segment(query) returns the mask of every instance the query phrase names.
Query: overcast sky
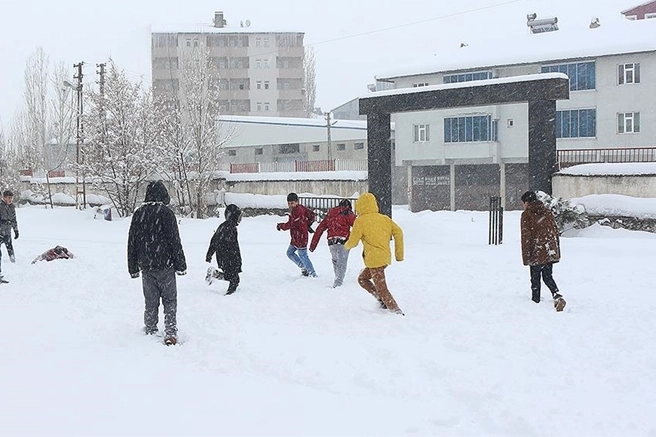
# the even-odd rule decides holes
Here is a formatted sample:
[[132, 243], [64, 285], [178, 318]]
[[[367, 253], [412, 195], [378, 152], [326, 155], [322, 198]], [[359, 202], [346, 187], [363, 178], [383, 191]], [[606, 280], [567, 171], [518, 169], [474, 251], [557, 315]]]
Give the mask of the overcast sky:
[[[314, 47], [317, 66], [317, 105], [326, 111], [367, 92], [366, 85], [374, 82], [374, 77], [402, 65], [426, 63], [463, 42], [468, 43], [483, 39], [502, 39], [526, 34], [526, 13], [536, 12], [539, 18], [558, 16], [561, 29], [571, 26], [587, 26], [594, 15], [602, 21], [619, 19], [620, 11], [644, 2], [640, 0], [447, 0], [334, 0], [329, 1], [303, 0], [111, 0], [103, 10], [99, 2], [87, 0], [0, 0], [0, 122], [7, 130], [13, 114], [22, 106], [23, 78], [26, 60], [40, 45], [53, 63], [62, 61], [69, 65], [81, 61], [85, 61], [85, 80], [95, 80], [95, 64], [106, 61], [110, 57], [133, 78], [150, 83], [150, 26], [210, 24], [215, 10], [223, 10], [229, 26], [249, 19], [257, 29], [285, 30], [305, 32], [305, 43]], [[508, 46], [500, 44], [500, 50], [509, 50]]]

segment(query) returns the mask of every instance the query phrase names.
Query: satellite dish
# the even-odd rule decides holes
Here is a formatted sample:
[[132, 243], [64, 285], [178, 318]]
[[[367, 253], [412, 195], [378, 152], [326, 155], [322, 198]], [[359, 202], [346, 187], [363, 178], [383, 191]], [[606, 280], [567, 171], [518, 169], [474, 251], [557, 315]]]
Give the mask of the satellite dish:
[[245, 22], [246, 27], [250, 27], [251, 23], [251, 21], [247, 19]]

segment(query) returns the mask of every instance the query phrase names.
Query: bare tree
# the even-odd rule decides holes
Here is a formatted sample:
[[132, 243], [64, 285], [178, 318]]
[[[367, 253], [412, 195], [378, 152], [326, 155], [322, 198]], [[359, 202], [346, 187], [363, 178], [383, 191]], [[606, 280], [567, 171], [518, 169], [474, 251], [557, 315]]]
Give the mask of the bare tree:
[[121, 216], [126, 216], [132, 213], [136, 205], [139, 188], [160, 166], [163, 153], [155, 140], [158, 136], [155, 132], [155, 115], [150, 90], [144, 90], [142, 83], [131, 83], [123, 71], [118, 70], [114, 62], [110, 60], [103, 96], [97, 92], [89, 92], [90, 111], [84, 116], [85, 130], [84, 158], [80, 168], [93, 179], [94, 185], [105, 192]]
[[16, 160], [16, 156], [12, 149], [8, 146], [6, 138], [1, 126], [0, 127], [0, 190], [10, 187], [18, 187], [20, 184], [20, 178]]
[[34, 166], [32, 170], [41, 170], [44, 166], [44, 149], [46, 145], [47, 113], [48, 78], [48, 58], [40, 46], [28, 59], [25, 70], [24, 77], [25, 84], [24, 92], [26, 133], [30, 144], [28, 147], [29, 154], [34, 154], [30, 157], [22, 157], [27, 161], [32, 161]]
[[162, 102], [158, 105], [161, 113], [157, 118], [162, 124], [158, 131], [166, 133], [164, 140], [167, 144], [167, 148], [172, 164], [168, 170], [170, 178], [174, 183], [180, 206], [200, 219], [206, 215], [205, 195], [209, 190], [211, 182], [215, 179], [221, 163], [221, 147], [230, 136], [221, 130], [220, 116], [220, 91], [219, 82], [220, 76], [218, 66], [210, 56], [209, 50], [202, 46], [187, 48], [181, 54], [179, 64], [179, 90], [174, 87], [167, 93], [162, 94]]
[[305, 47], [304, 59], [303, 60], [304, 76], [305, 106], [306, 116], [310, 117], [314, 113], [316, 101], [316, 62], [313, 47]]

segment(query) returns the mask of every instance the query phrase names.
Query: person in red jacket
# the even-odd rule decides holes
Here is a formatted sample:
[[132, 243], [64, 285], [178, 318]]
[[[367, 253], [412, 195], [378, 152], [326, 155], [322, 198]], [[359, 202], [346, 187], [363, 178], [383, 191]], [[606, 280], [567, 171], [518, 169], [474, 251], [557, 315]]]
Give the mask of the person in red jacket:
[[303, 276], [317, 277], [317, 275], [307, 253], [308, 236], [311, 225], [314, 221], [316, 216], [314, 212], [299, 203], [299, 199], [297, 193], [289, 193], [287, 197], [287, 201], [290, 212], [287, 223], [278, 223], [276, 227], [278, 231], [285, 230], [290, 230], [291, 241], [286, 253], [289, 259], [300, 268]]
[[335, 277], [333, 285], [333, 288], [342, 286], [347, 266], [349, 251], [344, 249], [344, 244], [350, 235], [350, 230], [356, 218], [352, 210], [351, 202], [347, 199], [342, 199], [338, 206], [330, 209], [325, 217], [318, 226], [315, 232], [310, 245], [310, 253], [315, 250], [324, 231], [327, 230], [327, 241], [331, 255]]

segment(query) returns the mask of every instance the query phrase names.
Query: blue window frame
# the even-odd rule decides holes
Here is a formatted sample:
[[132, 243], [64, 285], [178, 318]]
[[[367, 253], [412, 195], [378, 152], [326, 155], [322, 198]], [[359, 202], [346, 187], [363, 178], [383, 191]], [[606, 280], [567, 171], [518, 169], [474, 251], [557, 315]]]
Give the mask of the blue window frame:
[[476, 116], [469, 116], [446, 118], [444, 120], [444, 143], [467, 142], [478, 142], [497, 141], [497, 134], [498, 120], [492, 120], [491, 115], [480, 115]]
[[596, 109], [592, 109], [564, 110], [556, 112], [556, 138], [573, 138], [596, 137]]
[[482, 72], [477, 72], [458, 74], [445, 75], [443, 78], [443, 83], [453, 83], [473, 81], [491, 79], [493, 74], [489, 71], [484, 71]]
[[589, 90], [596, 88], [595, 63], [593, 62], [582, 62], [578, 63], [562, 64], [541, 66], [541, 73], [559, 72], [564, 73], [569, 77], [570, 91]]

